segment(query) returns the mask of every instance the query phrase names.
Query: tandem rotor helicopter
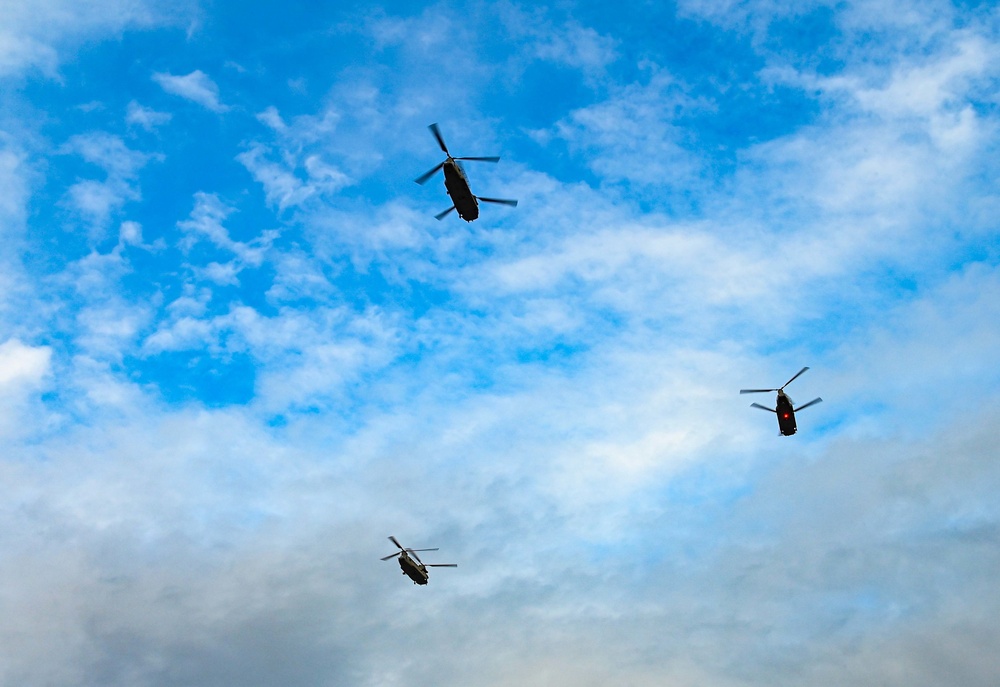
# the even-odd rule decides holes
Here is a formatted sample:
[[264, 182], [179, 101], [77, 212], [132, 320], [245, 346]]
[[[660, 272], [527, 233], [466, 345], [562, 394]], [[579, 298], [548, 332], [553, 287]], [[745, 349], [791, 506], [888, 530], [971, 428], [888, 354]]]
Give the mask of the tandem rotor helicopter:
[[443, 167], [446, 189], [453, 202], [453, 206], [435, 216], [439, 221], [453, 210], [457, 210], [459, 217], [470, 223], [479, 217], [478, 201], [507, 205], [517, 207], [518, 200], [513, 200], [478, 197], [472, 194], [467, 176], [458, 161], [480, 161], [497, 163], [500, 157], [455, 157], [451, 156], [436, 123], [428, 126], [441, 148], [447, 155], [447, 159], [414, 181], [419, 184], [423, 185]]
[[780, 433], [785, 436], [792, 436], [797, 430], [794, 413], [821, 402], [823, 398], [819, 397], [797, 408], [793, 408], [792, 399], [783, 392], [785, 387], [810, 368], [805, 366], [795, 375], [779, 388], [773, 389], [741, 389], [739, 394], [753, 393], [777, 392], [776, 407], [773, 409], [753, 402], [750, 406], [775, 413], [777, 416]]
[[380, 559], [385, 561], [398, 556], [398, 561], [403, 574], [407, 575], [415, 584], [426, 585], [429, 578], [428, 567], [457, 567], [457, 564], [424, 564], [417, 555], [416, 551], [437, 551], [439, 548], [415, 549], [402, 547], [393, 535], [387, 538], [401, 550]]

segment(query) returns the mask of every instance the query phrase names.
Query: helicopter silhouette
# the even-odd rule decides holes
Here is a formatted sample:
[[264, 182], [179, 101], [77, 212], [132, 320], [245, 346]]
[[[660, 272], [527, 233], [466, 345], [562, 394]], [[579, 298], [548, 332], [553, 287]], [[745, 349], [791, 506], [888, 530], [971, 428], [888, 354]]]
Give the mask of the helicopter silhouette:
[[416, 551], [437, 551], [437, 548], [415, 549], [402, 547], [393, 535], [387, 538], [398, 547], [400, 551], [380, 559], [385, 561], [398, 556], [398, 561], [403, 574], [407, 575], [415, 584], [426, 585], [429, 578], [428, 567], [457, 567], [457, 564], [424, 564], [417, 555]]
[[777, 392], [776, 405], [774, 409], [755, 403], [750, 406], [775, 413], [778, 420], [780, 433], [785, 436], [790, 436], [796, 433], [797, 429], [795, 418], [795, 413], [815, 404], [822, 402], [822, 398], [818, 397], [798, 408], [794, 408], [792, 399], [784, 393], [784, 388], [810, 368], [805, 366], [795, 375], [779, 388], [773, 389], [741, 389], [739, 394], [753, 393]]
[[458, 161], [462, 160], [469, 161], [498, 162], [500, 157], [454, 157], [450, 154], [436, 123], [428, 126], [442, 150], [447, 156], [446, 160], [415, 180], [418, 184], [424, 185], [438, 170], [443, 168], [447, 193], [451, 197], [453, 204], [450, 208], [436, 215], [436, 219], [441, 220], [453, 210], [457, 210], [459, 217], [470, 223], [479, 217], [478, 201], [494, 203], [512, 206], [517, 206], [518, 201], [513, 200], [478, 197], [472, 194], [467, 176]]

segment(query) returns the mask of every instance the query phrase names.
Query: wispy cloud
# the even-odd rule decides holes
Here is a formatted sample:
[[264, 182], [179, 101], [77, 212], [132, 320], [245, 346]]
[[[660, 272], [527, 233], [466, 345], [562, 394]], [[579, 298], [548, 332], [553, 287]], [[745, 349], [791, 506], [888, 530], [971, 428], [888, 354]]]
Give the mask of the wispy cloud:
[[89, 226], [89, 233], [92, 239], [103, 239], [113, 215], [121, 211], [126, 202], [139, 200], [141, 196], [136, 180], [139, 172], [153, 156], [129, 149], [121, 138], [105, 132], [91, 132], [73, 136], [60, 150], [65, 153], [77, 155], [85, 161], [101, 168], [106, 173], [105, 180], [83, 179], [71, 185], [67, 190], [64, 202], [82, 217]]
[[299, 206], [313, 198], [324, 195], [328, 196], [355, 182], [336, 166], [324, 160], [320, 151], [326, 150], [326, 142], [334, 135], [340, 116], [335, 110], [327, 110], [322, 117], [299, 116], [287, 124], [275, 107], [269, 107], [257, 115], [257, 119], [272, 131], [276, 140], [271, 144], [254, 142], [236, 158], [264, 188], [267, 201], [280, 211]]
[[550, 61], [583, 70], [592, 78], [603, 73], [606, 67], [619, 58], [617, 40], [607, 35], [603, 35], [593, 28], [585, 26], [574, 20], [570, 20], [561, 25], [540, 8], [535, 8], [529, 11], [515, 5], [505, 5], [501, 11], [502, 21], [514, 40], [526, 41], [538, 59]]
[[[278, 684], [649, 685], [993, 685], [1000, 665], [996, 427], [1000, 417], [997, 148], [995, 16], [934, 0], [892, 0], [869, 7], [692, 1], [673, 6], [475, 7], [460, 15], [443, 5], [416, 5], [403, 16], [327, 8], [289, 11], [266, 27], [240, 5], [215, 2], [198, 31], [92, 44], [58, 89], [45, 76], [18, 93], [38, 111], [52, 112], [36, 138], [0, 137], [0, 230], [8, 241], [0, 292], [0, 435], [0, 577], [7, 611], [0, 618], [0, 682], [15, 684]], [[168, 45], [210, 65], [220, 44], [240, 46], [222, 97], [207, 76], [159, 74], [165, 91], [230, 114], [168, 125], [158, 88], [145, 77], [122, 118], [124, 73], [99, 83], [94, 64], [147, 64]], [[432, 219], [447, 198], [439, 180], [419, 190], [412, 179], [441, 158], [425, 124], [439, 119], [454, 154], [503, 154], [502, 164], [468, 169], [476, 193], [520, 198], [518, 209], [485, 207], [477, 223]], [[753, 410], [738, 389], [780, 383], [805, 364], [813, 368], [790, 389], [796, 399], [825, 398], [799, 418], [799, 435], [779, 438], [773, 416]], [[440, 547], [429, 588], [413, 588], [390, 560], [389, 533], [411, 547]], [[118, 231], [100, 243], [64, 230], [79, 213]], [[2, 115], [11, 132], [27, 127], [15, 106]], [[291, 93], [287, 81], [302, 78], [310, 89]]]
[[156, 111], [150, 108], [145, 107], [133, 100], [127, 105], [126, 119], [126, 123], [131, 126], [137, 126], [149, 132], [155, 131], [159, 127], [169, 122], [173, 116], [169, 113]]
[[55, 77], [59, 64], [72, 47], [87, 39], [114, 35], [128, 29], [147, 29], [155, 26], [184, 24], [194, 13], [194, 6], [186, 0], [167, 9], [144, 0], [136, 2], [129, 0], [40, 0], [30, 6], [16, 2], [3, 3], [4, 22], [0, 29], [0, 75], [14, 75], [30, 69], [36, 69], [49, 77]]
[[151, 78], [166, 92], [187, 99], [217, 113], [227, 112], [230, 108], [219, 101], [219, 89], [217, 85], [210, 77], [200, 70], [196, 70], [186, 75], [179, 76], [168, 73], [155, 72]]

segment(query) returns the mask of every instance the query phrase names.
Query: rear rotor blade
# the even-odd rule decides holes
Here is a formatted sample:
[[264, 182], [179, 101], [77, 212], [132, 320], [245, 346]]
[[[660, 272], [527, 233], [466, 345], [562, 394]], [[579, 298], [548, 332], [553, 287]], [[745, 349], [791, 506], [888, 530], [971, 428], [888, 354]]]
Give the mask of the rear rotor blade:
[[450, 156], [450, 155], [438, 127], [437, 123], [432, 123], [434, 124], [429, 125], [429, 128], [439, 144], [443, 152]]
[[797, 412], [816, 404], [820, 403], [823, 399], [819, 397], [799, 407], [794, 409], [794, 412]]
[[518, 202], [517, 200], [499, 199], [490, 198], [482, 197], [476, 197], [480, 201], [499, 204], [515, 207], [517, 206]]
[[445, 163], [442, 162], [429, 171], [417, 178], [415, 182], [421, 185], [425, 183], [441, 169]]
[[442, 212], [435, 215], [435, 219], [441, 220], [451, 212], [456, 209], [454, 205], [447, 210]]
[[793, 381], [799, 376], [811, 368], [808, 367], [804, 367], [795, 375], [784, 384], [780, 389], [783, 389], [789, 384]]
[[752, 403], [751, 406], [757, 408], [774, 413], [778, 412], [776, 410], [762, 405], [757, 403]]
[[741, 389], [739, 393], [741, 394], [752, 393], [761, 393], [778, 391], [778, 389]]
[[490, 156], [488, 157], [461, 157], [453, 158], [451, 159], [466, 161], [479, 161], [497, 163], [501, 158], [497, 156]]
[[457, 564], [425, 564], [426, 567], [458, 567]]

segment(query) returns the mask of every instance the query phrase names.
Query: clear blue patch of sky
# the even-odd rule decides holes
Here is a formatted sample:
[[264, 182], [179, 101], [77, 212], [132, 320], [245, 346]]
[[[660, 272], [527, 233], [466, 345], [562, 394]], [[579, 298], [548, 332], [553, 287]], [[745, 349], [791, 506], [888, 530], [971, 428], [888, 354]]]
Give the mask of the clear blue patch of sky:
[[227, 405], [248, 403], [253, 397], [256, 378], [256, 364], [249, 355], [241, 353], [230, 353], [223, 356], [212, 356], [203, 351], [166, 353], [145, 358], [128, 358], [124, 361], [129, 370], [129, 376], [138, 384], [155, 387], [165, 401], [176, 404], [182, 404], [195, 401], [210, 407], [222, 407]]

